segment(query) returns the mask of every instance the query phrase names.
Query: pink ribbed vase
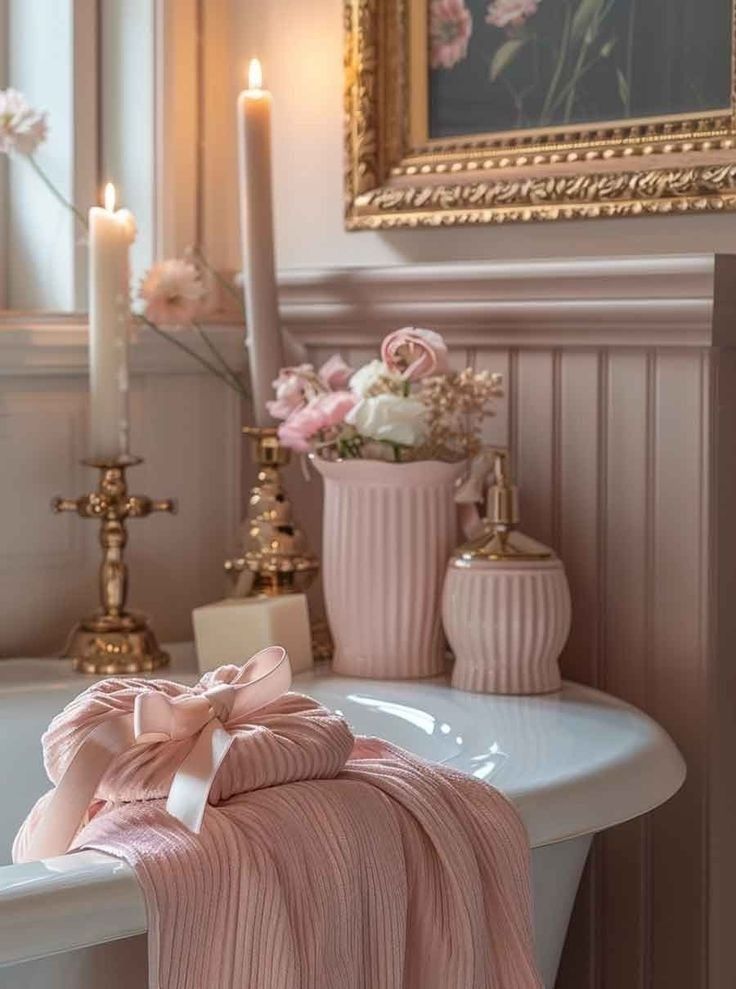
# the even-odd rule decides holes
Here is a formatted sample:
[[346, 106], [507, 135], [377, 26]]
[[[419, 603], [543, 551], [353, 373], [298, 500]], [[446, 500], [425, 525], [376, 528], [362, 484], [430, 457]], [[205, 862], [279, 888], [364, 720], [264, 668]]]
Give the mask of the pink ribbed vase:
[[445, 646], [440, 617], [440, 602], [445, 568], [457, 541], [457, 511], [454, 502], [454, 487], [465, 465], [430, 461], [400, 464], [369, 460], [329, 461], [313, 459], [325, 482], [322, 573], [328, 617], [335, 645], [333, 669], [340, 674], [363, 677], [397, 679], [428, 677], [443, 671]]

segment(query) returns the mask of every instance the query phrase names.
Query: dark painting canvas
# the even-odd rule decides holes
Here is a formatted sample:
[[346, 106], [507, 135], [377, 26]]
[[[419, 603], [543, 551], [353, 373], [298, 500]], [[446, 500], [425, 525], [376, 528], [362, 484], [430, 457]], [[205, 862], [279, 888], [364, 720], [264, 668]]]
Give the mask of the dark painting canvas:
[[473, 0], [428, 0], [429, 68], [429, 137], [434, 138], [694, 113], [729, 108], [731, 90], [731, 0]]

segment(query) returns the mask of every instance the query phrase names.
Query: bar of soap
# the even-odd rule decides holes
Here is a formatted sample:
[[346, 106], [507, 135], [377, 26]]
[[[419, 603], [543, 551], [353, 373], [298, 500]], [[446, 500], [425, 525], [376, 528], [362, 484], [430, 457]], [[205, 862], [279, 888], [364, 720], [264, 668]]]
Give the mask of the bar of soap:
[[282, 646], [288, 651], [292, 672], [297, 673], [313, 667], [310, 621], [306, 596], [302, 594], [290, 594], [275, 597], [226, 599], [194, 609], [192, 614], [199, 669], [204, 673], [226, 664], [241, 665], [261, 649], [274, 645]]

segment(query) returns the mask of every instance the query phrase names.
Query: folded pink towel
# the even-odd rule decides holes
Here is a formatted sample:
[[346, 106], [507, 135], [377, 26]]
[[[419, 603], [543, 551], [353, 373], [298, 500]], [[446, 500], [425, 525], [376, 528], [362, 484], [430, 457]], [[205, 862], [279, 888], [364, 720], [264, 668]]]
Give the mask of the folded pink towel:
[[94, 684], [54, 719], [43, 739], [45, 765], [55, 788], [39, 800], [21, 829], [13, 849], [16, 862], [81, 847], [98, 849], [128, 861], [142, 886], [148, 910], [150, 987], [162, 989], [540, 989], [533, 956], [527, 836], [517, 813], [499, 791], [444, 767], [431, 765], [381, 740], [353, 737], [345, 721], [309, 698], [288, 692], [288, 661], [281, 650], [267, 650], [241, 668], [224, 666], [192, 688], [160, 680], [113, 679]]

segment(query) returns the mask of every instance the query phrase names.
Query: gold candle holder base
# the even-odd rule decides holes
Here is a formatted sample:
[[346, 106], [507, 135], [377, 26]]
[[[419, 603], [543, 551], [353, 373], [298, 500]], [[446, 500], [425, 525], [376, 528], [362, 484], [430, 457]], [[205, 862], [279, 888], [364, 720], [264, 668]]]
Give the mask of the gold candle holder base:
[[79, 672], [94, 675], [117, 675], [149, 672], [169, 664], [170, 656], [159, 647], [157, 640], [144, 615], [130, 613], [116, 621], [106, 620], [105, 616], [93, 616], [81, 622], [72, 630], [63, 655], [73, 660], [73, 668]]
[[74, 669], [82, 673], [98, 675], [115, 675], [148, 672], [166, 665], [170, 656], [161, 650], [146, 617], [126, 610], [128, 571], [124, 558], [124, 549], [127, 542], [126, 522], [130, 518], [142, 518], [154, 512], [176, 512], [174, 500], [154, 500], [145, 496], [127, 495], [126, 469], [142, 462], [140, 458], [126, 457], [115, 461], [85, 460], [83, 464], [100, 470], [97, 490], [74, 499], [56, 498], [51, 502], [53, 512], [74, 512], [83, 518], [97, 519], [101, 522], [100, 539], [103, 555], [99, 574], [100, 608], [96, 613], [82, 620], [72, 631], [63, 655], [72, 659]]
[[225, 561], [225, 570], [232, 581], [231, 597], [273, 596], [304, 592], [316, 577], [318, 570], [318, 559], [310, 552], [304, 535], [294, 522], [291, 503], [282, 482], [280, 470], [290, 462], [290, 451], [279, 444], [276, 428], [243, 427], [243, 433], [251, 438], [251, 455], [258, 468], [257, 480], [250, 492], [248, 516], [243, 525], [244, 533], [242, 555]]

